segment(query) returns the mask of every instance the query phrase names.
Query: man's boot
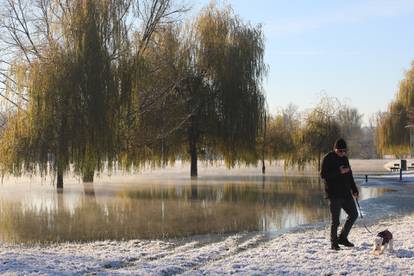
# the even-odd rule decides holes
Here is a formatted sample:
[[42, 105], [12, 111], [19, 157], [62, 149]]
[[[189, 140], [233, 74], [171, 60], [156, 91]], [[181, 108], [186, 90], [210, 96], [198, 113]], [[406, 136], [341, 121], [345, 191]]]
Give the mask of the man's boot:
[[350, 247], [354, 247], [354, 244], [350, 242], [347, 238], [339, 237], [338, 240], [338, 244], [345, 245], [343, 246]]
[[339, 244], [335, 242], [331, 244], [331, 249], [337, 251], [341, 250], [340, 249], [339, 245], [337, 245]]

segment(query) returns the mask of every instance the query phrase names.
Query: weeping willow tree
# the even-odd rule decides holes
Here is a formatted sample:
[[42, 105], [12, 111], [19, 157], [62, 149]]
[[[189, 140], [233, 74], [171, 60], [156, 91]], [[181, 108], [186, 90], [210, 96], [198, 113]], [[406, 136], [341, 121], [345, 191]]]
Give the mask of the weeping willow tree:
[[[98, 6], [96, 1], [73, 1], [71, 7], [72, 17], [64, 19], [67, 25], [62, 25], [62, 43], [50, 44], [41, 53], [41, 58], [33, 60], [26, 67], [24, 82], [28, 96], [27, 110], [23, 117], [16, 120], [17, 121], [27, 118], [27, 127], [20, 139], [28, 140], [25, 148], [13, 166], [17, 168], [24, 166], [26, 170], [32, 171], [38, 165], [41, 173], [46, 173], [51, 169], [57, 173], [57, 188], [63, 188], [63, 173], [73, 164], [76, 172], [83, 175], [85, 181], [92, 181], [94, 170], [100, 170], [104, 161], [111, 161], [114, 151], [112, 130], [114, 125], [113, 118], [113, 111], [115, 99], [115, 92], [112, 80], [109, 55], [103, 44], [104, 39], [102, 30], [108, 22], [104, 15], [104, 6]], [[15, 132], [16, 126], [10, 125], [7, 131]], [[9, 142], [3, 139], [5, 144]]]
[[306, 116], [304, 121], [299, 129], [298, 134], [294, 136], [294, 142], [296, 150], [287, 155], [286, 161], [289, 166], [296, 165], [303, 169], [306, 164], [311, 163], [315, 164], [319, 171], [322, 155], [332, 150], [335, 141], [339, 136], [341, 132], [340, 125], [337, 120], [338, 110], [341, 110], [340, 105], [337, 99], [325, 96], [324, 96], [316, 107], [311, 110]]
[[346, 140], [348, 147], [348, 157], [353, 158], [367, 158], [368, 152], [373, 149], [367, 143], [367, 138], [371, 137], [372, 140], [373, 136], [366, 133], [362, 127], [362, 120], [363, 116], [357, 109], [344, 104], [338, 111], [336, 116], [336, 120], [340, 127], [340, 136]]
[[302, 133], [301, 142], [302, 146], [298, 145], [298, 149], [296, 157], [292, 158], [292, 160], [297, 160], [298, 164], [303, 166], [305, 163], [310, 162], [316, 163], [319, 171], [320, 169], [321, 159], [324, 154], [332, 150], [335, 140], [338, 139], [338, 133], [340, 133], [340, 129], [338, 123], [334, 119], [312, 112], [306, 120], [306, 124], [304, 128]]
[[[123, 169], [139, 168], [149, 164], [154, 167], [172, 163], [182, 151], [182, 126], [189, 117], [183, 108], [183, 100], [178, 93], [178, 86], [182, 80], [180, 75], [181, 69], [178, 57], [181, 53], [181, 47], [178, 35], [179, 25], [169, 25], [159, 29], [154, 33], [153, 38], [146, 46], [145, 50], [139, 57], [137, 52], [132, 53], [129, 63], [122, 66], [125, 70], [120, 77], [124, 88], [121, 107], [122, 119], [121, 132], [123, 136], [120, 142], [122, 146], [119, 159], [119, 164]], [[138, 43], [134, 40], [132, 44]]]
[[105, 161], [110, 165], [116, 159], [117, 147], [116, 138], [117, 128], [118, 93], [114, 79], [114, 69], [111, 63], [113, 50], [123, 50], [113, 44], [119, 43], [117, 34], [112, 32], [112, 28], [121, 29], [123, 26], [113, 22], [114, 19], [110, 17], [109, 13], [114, 12], [109, 8], [114, 7], [103, 1], [86, 0], [76, 3], [75, 14], [72, 33], [76, 68], [74, 82], [77, 82], [76, 97], [70, 106], [75, 109], [74, 113], [81, 115], [73, 118], [73, 129], [75, 134], [72, 138], [71, 153], [75, 171], [83, 176], [84, 181], [93, 181], [94, 171], [101, 171]]
[[[191, 176], [198, 176], [197, 163], [198, 159], [209, 160], [224, 159], [229, 168], [239, 161], [253, 163], [257, 161], [256, 146], [256, 138], [262, 126], [261, 122], [264, 111], [264, 98], [261, 86], [261, 82], [266, 70], [263, 60], [264, 49], [262, 33], [260, 27], [253, 27], [242, 22], [229, 8], [221, 9], [211, 4], [201, 12], [192, 23], [182, 26], [171, 26], [161, 29], [147, 46], [141, 60], [143, 81], [148, 85], [140, 89], [140, 97], [147, 100], [140, 101], [139, 122], [136, 129], [130, 132], [126, 151], [124, 155], [127, 162], [136, 165], [149, 162], [155, 166], [160, 166], [173, 162], [177, 159], [191, 161]], [[150, 110], [142, 107], [152, 105]]]
[[213, 4], [203, 10], [192, 24], [183, 45], [182, 63], [180, 67], [182, 80], [177, 88], [178, 94], [183, 104], [183, 109], [188, 118], [183, 124], [181, 128], [182, 139], [187, 146], [187, 151], [183, 153], [183, 158], [189, 158], [191, 162], [191, 176], [197, 176], [197, 159], [206, 159], [223, 158], [228, 167], [233, 167], [237, 162], [256, 163], [258, 158], [256, 150], [256, 140], [261, 129], [265, 107], [265, 99], [261, 88], [262, 79], [266, 72], [266, 67], [263, 61], [264, 49], [264, 39], [260, 26], [253, 26], [242, 22], [240, 18], [228, 7], [220, 9]]
[[[249, 164], [256, 163], [258, 158], [256, 150], [256, 143], [257, 137], [263, 126], [262, 122], [265, 115], [265, 100], [262, 90], [261, 84], [267, 69], [263, 61], [264, 51], [264, 37], [260, 26], [252, 26], [241, 21], [239, 17], [235, 15], [229, 7], [221, 10], [211, 5], [201, 12], [196, 22], [197, 38], [199, 48], [196, 56], [200, 72], [204, 72], [210, 89], [210, 105], [205, 109], [206, 117], [214, 120], [209, 124], [211, 128], [209, 132], [215, 136], [211, 137], [206, 134], [204, 138], [211, 143], [213, 148], [222, 154], [227, 165], [232, 168], [239, 161]], [[188, 138], [190, 153], [196, 152], [198, 137], [203, 131], [198, 130], [197, 117], [194, 116], [195, 123], [191, 123], [189, 127], [190, 132]], [[197, 157], [191, 154], [192, 164]], [[205, 146], [209, 146], [208, 141]]]
[[295, 156], [297, 149], [300, 145], [297, 145], [298, 138], [301, 128], [300, 115], [297, 110], [297, 107], [292, 105], [273, 116], [269, 116], [267, 123], [267, 127], [265, 151], [266, 157], [269, 160], [284, 160], [285, 167], [288, 166], [292, 156]]
[[[15, 42], [16, 55], [11, 54], [15, 63], [10, 69], [8, 77], [12, 83], [7, 89], [13, 90], [13, 99], [20, 99], [19, 95], [24, 95], [25, 103], [14, 102], [16, 107], [11, 113], [9, 122], [0, 142], [0, 148], [6, 157], [2, 161], [2, 171], [17, 173], [24, 171], [45, 173], [53, 171], [57, 176], [57, 188], [63, 187], [63, 173], [73, 165], [75, 172], [83, 176], [84, 181], [93, 181], [94, 171], [101, 171], [105, 165], [111, 166], [122, 158], [129, 132], [137, 125], [137, 113], [144, 106], [136, 103], [146, 102], [138, 90], [145, 85], [140, 77], [144, 67], [142, 61], [143, 53], [157, 27], [174, 14], [183, 10], [172, 10], [170, 0], [155, 1], [111, 0], [99, 1], [95, 0], [45, 1], [16, 0], [9, 2], [11, 13], [2, 27], [10, 35], [5, 43]], [[135, 40], [136, 45], [131, 45], [130, 40]], [[32, 3], [35, 8], [28, 8]]]
[[414, 123], [414, 118], [410, 115], [414, 109], [414, 62], [413, 62], [410, 69], [405, 74], [405, 78], [400, 82], [399, 89], [394, 100], [389, 104], [388, 111], [378, 116], [378, 126], [376, 129], [377, 150], [380, 155], [389, 154], [394, 154], [398, 156], [401, 156], [409, 153], [409, 133], [405, 126]]
[[[172, 24], [174, 14], [180, 14], [183, 10], [173, 8], [170, 0], [103, 0], [40, 1], [30, 0], [8, 0], [11, 13], [2, 28], [8, 34], [16, 52], [9, 52], [15, 62], [8, 75], [15, 87], [12, 101], [15, 105], [0, 143], [0, 149], [7, 157], [2, 160], [2, 171], [17, 173], [24, 171], [45, 173], [54, 172], [57, 176], [58, 187], [63, 187], [63, 174], [73, 166], [76, 173], [83, 176], [84, 181], [91, 181], [95, 172], [117, 164], [123, 168], [138, 167], [149, 162], [154, 165], [163, 165], [176, 159], [191, 160], [191, 175], [197, 176], [197, 159], [202, 158], [223, 158], [230, 167], [239, 162], [253, 163], [257, 161], [256, 138], [262, 126], [265, 99], [262, 92], [261, 83], [266, 70], [263, 60], [264, 48], [261, 26], [254, 27], [244, 23], [228, 8], [221, 10], [212, 5], [205, 9], [187, 30]], [[25, 99], [16, 104], [15, 99]]]

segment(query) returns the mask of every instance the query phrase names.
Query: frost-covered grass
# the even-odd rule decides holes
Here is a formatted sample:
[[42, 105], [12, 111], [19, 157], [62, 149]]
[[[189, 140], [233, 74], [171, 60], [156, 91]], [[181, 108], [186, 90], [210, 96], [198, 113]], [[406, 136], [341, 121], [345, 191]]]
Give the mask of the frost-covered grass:
[[395, 252], [377, 256], [371, 255], [372, 236], [360, 224], [351, 231], [350, 239], [356, 244], [356, 248], [345, 248], [338, 252], [329, 250], [328, 229], [312, 229], [286, 234], [269, 240], [258, 234], [246, 238], [245, 234], [233, 235], [218, 241], [202, 244], [196, 241], [183, 244], [161, 241], [141, 241], [137, 240], [121, 242], [106, 241], [81, 244], [77, 243], [50, 245], [0, 245], [0, 274], [22, 275], [27, 274], [81, 274], [90, 273], [124, 275], [138, 274], [143, 275], [170, 275], [183, 273], [189, 275], [245, 274], [250, 275], [312, 275], [331, 274], [414, 275], [414, 237], [412, 233], [414, 216], [409, 215], [393, 219], [384, 220], [374, 226], [377, 230], [389, 229], [395, 236]]
[[356, 244], [356, 248], [345, 248], [338, 252], [329, 250], [328, 230], [308, 230], [304, 232], [286, 234], [252, 249], [219, 261], [207, 264], [199, 268], [196, 273], [200, 275], [207, 274], [228, 274], [237, 273], [241, 274], [296, 275], [327, 275], [331, 274], [374, 275], [414, 275], [414, 238], [412, 232], [414, 220], [414, 216], [406, 216], [396, 219], [383, 221], [375, 226], [375, 229], [388, 229], [395, 235], [395, 253], [387, 252], [379, 257], [371, 254], [373, 236], [360, 226], [355, 228], [351, 233], [350, 238]]

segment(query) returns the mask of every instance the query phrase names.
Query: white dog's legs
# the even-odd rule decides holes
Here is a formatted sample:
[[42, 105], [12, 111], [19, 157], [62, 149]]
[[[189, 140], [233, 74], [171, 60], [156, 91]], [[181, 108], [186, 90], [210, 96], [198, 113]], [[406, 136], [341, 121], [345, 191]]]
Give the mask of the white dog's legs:
[[389, 242], [389, 252], [393, 252], [394, 251], [393, 246], [393, 240], [392, 238]]
[[380, 254], [383, 254], [386, 249], [387, 249], [388, 245], [388, 243], [387, 243], [382, 246], [381, 247]]
[[372, 253], [374, 254], [377, 250], [378, 249], [376, 243], [373, 244]]

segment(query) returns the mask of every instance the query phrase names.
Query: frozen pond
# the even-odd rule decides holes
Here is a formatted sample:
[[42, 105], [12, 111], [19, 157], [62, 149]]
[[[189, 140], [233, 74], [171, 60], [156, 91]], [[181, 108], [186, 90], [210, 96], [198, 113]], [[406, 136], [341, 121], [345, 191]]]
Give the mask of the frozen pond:
[[[3, 183], [0, 187], [0, 240], [7, 242], [89, 241], [110, 239], [117, 240], [177, 238], [208, 234], [223, 234], [250, 231], [273, 233], [303, 224], [319, 222], [329, 219], [327, 204], [323, 194], [323, 185], [317, 178], [295, 177], [281, 177], [271, 176], [265, 177], [234, 176], [224, 177], [212, 176], [193, 181], [189, 179], [152, 179], [145, 182], [106, 183], [100, 182], [93, 184], [72, 183], [66, 184], [63, 193], [57, 193], [52, 185], [42, 184], [13, 184]], [[388, 191], [383, 188], [362, 187], [361, 199], [379, 196]]]

